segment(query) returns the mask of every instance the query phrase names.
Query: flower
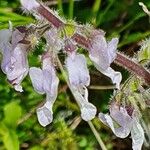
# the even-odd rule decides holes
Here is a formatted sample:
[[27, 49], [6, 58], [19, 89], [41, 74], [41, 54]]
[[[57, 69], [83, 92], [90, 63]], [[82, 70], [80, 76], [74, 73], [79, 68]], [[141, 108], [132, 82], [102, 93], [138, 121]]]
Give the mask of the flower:
[[9, 43], [11, 39], [12, 31], [8, 29], [2, 29], [4, 30], [0, 30], [0, 48], [1, 52], [7, 45], [9, 47], [10, 44]]
[[[12, 32], [8, 30], [1, 30], [0, 33], [0, 47], [3, 57], [1, 66], [2, 70], [7, 76], [8, 81], [13, 85], [16, 91], [18, 91], [22, 92], [22, 86], [20, 85], [23, 79], [24, 79], [28, 72], [28, 68], [27, 53], [27, 49], [29, 48], [29, 44], [28, 42], [24, 44], [25, 33], [21, 33], [19, 30], [20, 29], [16, 29]], [[2, 40], [2, 36], [6, 33], [6, 37]], [[10, 42], [11, 40], [11, 44]]]
[[90, 82], [90, 78], [88, 69], [86, 63], [85, 56], [81, 54], [77, 54], [73, 52], [71, 52], [68, 56], [66, 60], [66, 67], [68, 72], [70, 85], [70, 89], [71, 89], [74, 96], [77, 101], [78, 104], [81, 110], [81, 116], [83, 120], [88, 121], [94, 118], [96, 114], [96, 107], [92, 104], [88, 102], [88, 91], [86, 87], [87, 86], [88, 86]]
[[47, 43], [51, 50], [53, 50], [57, 52], [59, 52], [63, 46], [63, 41], [60, 39], [58, 29], [57, 29], [53, 27], [45, 33], [45, 37], [47, 41]]
[[[120, 106], [115, 102], [113, 102], [110, 107], [109, 112], [110, 110], [110, 115], [108, 114], [99, 113], [99, 118], [103, 123], [109, 127], [110, 127], [113, 132], [117, 137], [124, 138], [128, 136], [131, 132], [132, 142], [132, 146], [133, 150], [140, 150], [144, 141], [144, 132], [139, 122], [138, 116], [137, 115], [134, 109], [130, 107], [130, 109], [125, 108], [127, 107]], [[128, 111], [129, 110], [131, 111]]]
[[53, 114], [52, 107], [57, 97], [58, 87], [59, 80], [57, 76], [56, 75], [55, 69], [52, 63], [51, 56], [47, 53], [43, 55], [42, 59], [42, 69], [34, 67], [31, 67], [29, 71], [29, 76], [30, 74], [31, 81], [36, 92], [40, 94], [46, 94], [46, 102], [42, 107], [37, 109], [37, 115], [39, 123], [43, 126], [46, 126], [52, 122], [53, 118]]
[[116, 51], [118, 42], [118, 38], [113, 38], [111, 41], [107, 42], [106, 41], [105, 36], [104, 38], [104, 33], [100, 31], [96, 31], [94, 30], [91, 36], [91, 43], [89, 52], [89, 56], [91, 60], [92, 60], [94, 64], [97, 69], [98, 70], [102, 73], [110, 78], [115, 85], [116, 83], [116, 88], [119, 89], [120, 83], [122, 79], [121, 73], [119, 72], [115, 72], [110, 66], [110, 65], [114, 60], [116, 57]]
[[67, 57], [66, 61], [66, 65], [68, 72], [70, 84], [73, 86], [84, 86], [84, 85], [88, 86], [90, 83], [90, 77], [88, 68], [87, 68], [85, 56], [81, 54], [73, 54], [75, 53], [71, 54]]

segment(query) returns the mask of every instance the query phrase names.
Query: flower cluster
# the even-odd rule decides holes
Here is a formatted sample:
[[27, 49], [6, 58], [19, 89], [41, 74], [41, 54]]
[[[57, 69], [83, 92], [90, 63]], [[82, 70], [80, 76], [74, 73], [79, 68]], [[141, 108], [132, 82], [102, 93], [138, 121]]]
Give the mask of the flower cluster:
[[[55, 14], [43, 5], [39, 3], [35, 0], [21, 0], [22, 5], [25, 10], [30, 12], [34, 14], [36, 18], [44, 20], [45, 24], [49, 24], [47, 29], [44, 24], [42, 28], [42, 32], [37, 32], [38, 28], [35, 28], [31, 26], [25, 27], [18, 27], [14, 29], [10, 26], [10, 29], [2, 30], [0, 32], [0, 49], [3, 56], [1, 66], [2, 70], [7, 76], [8, 81], [13, 85], [16, 91], [23, 91], [21, 84], [22, 80], [27, 76], [28, 72], [35, 91], [40, 94], [46, 94], [46, 100], [45, 104], [41, 107], [37, 109], [37, 115], [39, 123], [43, 126], [47, 126], [52, 122], [53, 118], [53, 104], [57, 98], [59, 79], [57, 76], [57, 72], [56, 68], [58, 59], [57, 55], [60, 51], [65, 54], [65, 70], [68, 76], [68, 85], [80, 108], [81, 112], [81, 116], [83, 120], [87, 121], [92, 120], [95, 116], [97, 112], [96, 108], [93, 104], [88, 101], [88, 92], [87, 88], [90, 84], [90, 77], [85, 55], [79, 53], [78, 49], [83, 43], [83, 47], [86, 45], [90, 60], [91, 60], [98, 71], [110, 78], [113, 84], [115, 84], [117, 90], [121, 89], [120, 88], [120, 83], [122, 79], [121, 73], [113, 70], [110, 66], [117, 56], [117, 50], [118, 38], [113, 38], [108, 42], [105, 37], [105, 33], [101, 30], [96, 30], [92, 28], [92, 27], [88, 29], [88, 34], [84, 34], [78, 25], [70, 37], [65, 31], [65, 23], [58, 18]], [[131, 134], [133, 141], [133, 149], [135, 150], [140, 149], [143, 143], [144, 137], [143, 129], [140, 124], [137, 116], [134, 110], [131, 114], [128, 113], [127, 108], [118, 104], [115, 102], [111, 104], [110, 111], [110, 115], [106, 114], [99, 113], [99, 117], [102, 122], [111, 128], [114, 134], [119, 137], [124, 138]], [[41, 59], [42, 67], [29, 67], [27, 57], [27, 55], [32, 47], [31, 33], [39, 38], [44, 37], [46, 41], [45, 51], [43, 53]], [[77, 38], [83, 35], [83, 40]], [[117, 128], [114, 123], [115, 123], [119, 126]]]
[[[7, 76], [8, 81], [14, 86], [15, 90], [22, 92], [21, 82], [28, 73], [28, 71], [33, 86], [35, 91], [40, 94], [46, 94], [46, 103], [42, 107], [37, 109], [37, 114], [39, 122], [43, 127], [51, 123], [53, 119], [52, 107], [57, 97], [57, 93], [59, 80], [56, 74], [56, 69], [55, 69], [57, 58], [56, 60], [57, 53], [61, 51], [67, 55], [65, 62], [65, 67], [68, 74], [69, 85], [72, 92], [81, 110], [81, 116], [85, 121], [89, 121], [95, 117], [97, 111], [94, 105], [88, 101], [88, 92], [87, 87], [90, 83], [90, 77], [89, 72], [86, 61], [86, 57], [82, 54], [78, 54], [78, 46], [76, 42], [70, 37], [66, 35], [62, 37], [60, 33], [65, 29], [61, 28], [57, 28], [53, 25], [50, 25], [48, 29], [44, 33], [42, 36], [46, 39], [46, 49], [43, 54], [41, 58], [42, 64], [42, 68], [31, 67], [30, 69], [28, 65], [27, 54], [32, 46], [32, 42], [30, 39], [31, 34], [35, 32], [38, 37], [40, 37], [35, 30], [29, 29], [31, 27], [19, 27], [13, 30], [1, 30], [0, 35], [1, 42], [0, 47], [2, 51], [3, 58], [2, 63], [2, 70]], [[89, 36], [90, 41], [88, 50], [90, 59], [94, 62], [95, 67], [102, 73], [111, 78], [112, 82], [116, 84], [116, 88], [119, 89], [119, 85], [121, 81], [121, 75], [119, 72], [115, 72], [110, 66], [110, 65], [116, 57], [116, 53], [118, 38], [114, 38], [109, 42], [107, 42], [105, 36], [104, 32], [99, 30], [91, 29]], [[38, 15], [38, 10], [42, 9], [43, 6], [35, 1], [31, 2], [33, 3], [25, 1], [21, 1], [25, 9]], [[4, 34], [8, 36], [3, 39]]]
[[107, 114], [99, 113], [99, 119], [106, 125], [111, 128], [111, 129], [116, 136], [122, 138], [126, 138], [131, 132], [132, 142], [132, 146], [133, 150], [140, 150], [144, 141], [144, 133], [143, 129], [140, 124], [139, 122], [139, 118], [137, 112], [130, 106], [121, 106], [116, 102], [112, 102], [109, 109], [110, 113], [111, 114]]

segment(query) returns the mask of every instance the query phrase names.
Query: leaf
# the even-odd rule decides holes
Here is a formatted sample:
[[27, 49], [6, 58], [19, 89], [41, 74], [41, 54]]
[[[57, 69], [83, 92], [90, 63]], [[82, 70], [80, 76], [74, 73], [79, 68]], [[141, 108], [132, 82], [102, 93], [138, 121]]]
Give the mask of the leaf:
[[6, 149], [9, 150], [19, 150], [19, 142], [18, 137], [15, 130], [12, 129], [8, 127], [2, 122], [0, 124], [0, 132], [1, 136], [0, 137], [2, 140]]
[[75, 27], [73, 25], [67, 24], [64, 28], [67, 36], [71, 37], [74, 33], [75, 31]]
[[10, 129], [8, 129], [8, 130], [2, 138], [2, 139], [7, 150], [19, 150], [19, 142], [18, 137], [15, 131]]
[[146, 46], [145, 44], [145, 48], [141, 49], [138, 54], [138, 61], [143, 64], [145, 64], [150, 61], [150, 39], [149, 41], [149, 45]]
[[30, 17], [19, 15], [15, 13], [13, 13], [11, 8], [0, 8], [0, 29], [7, 28], [8, 28], [8, 21], [12, 21], [14, 27], [15, 26], [20, 25], [24, 25], [32, 22], [34, 20]]
[[133, 92], [137, 91], [140, 84], [140, 82], [137, 78], [137, 81], [136, 79], [132, 81], [131, 80], [130, 87], [131, 91]]
[[129, 44], [136, 42], [144, 38], [145, 38], [145, 37], [150, 35], [150, 31], [148, 31], [143, 33], [139, 32], [136, 32], [132, 34], [131, 34], [124, 38], [122, 42], [118, 45], [118, 48], [123, 46]]
[[15, 101], [10, 103], [6, 105], [5, 104], [4, 111], [4, 115], [5, 117], [3, 121], [8, 127], [13, 127], [14, 129], [17, 125], [17, 122], [18, 120], [21, 116], [21, 111], [22, 111], [20, 106], [19, 106], [18, 102]]

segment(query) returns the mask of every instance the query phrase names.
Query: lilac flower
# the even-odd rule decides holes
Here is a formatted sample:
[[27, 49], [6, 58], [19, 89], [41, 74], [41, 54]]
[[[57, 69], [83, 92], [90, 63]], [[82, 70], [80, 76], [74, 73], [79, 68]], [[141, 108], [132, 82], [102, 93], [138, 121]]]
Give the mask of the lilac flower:
[[47, 41], [47, 43], [51, 50], [56, 51], [54, 52], [58, 52], [62, 49], [63, 45], [63, 42], [60, 38], [59, 36], [58, 29], [57, 29], [53, 27], [54, 28], [52, 28], [45, 33], [45, 37]]
[[116, 83], [116, 88], [120, 89], [119, 88], [119, 87], [122, 77], [120, 72], [115, 72], [110, 66], [110, 65], [114, 60], [116, 56], [116, 51], [118, 42], [118, 38], [114, 38], [110, 41], [107, 43], [103, 33], [102, 32], [94, 31], [92, 35], [92, 40], [90, 48], [89, 55], [90, 59], [94, 62], [95, 67], [102, 73], [110, 78], [115, 85]]
[[81, 112], [81, 116], [83, 120], [88, 121], [94, 118], [96, 114], [96, 107], [92, 104], [88, 102], [88, 91], [86, 87], [87, 86], [88, 86], [90, 82], [90, 78], [88, 69], [86, 63], [86, 61], [84, 55], [80, 54], [76, 54], [73, 52], [67, 57], [66, 62], [66, 67], [68, 71], [69, 79], [70, 83], [70, 87], [74, 96], [77, 101], [78, 105], [80, 106]]
[[74, 86], [84, 86], [84, 85], [88, 86], [90, 82], [90, 77], [88, 68], [87, 68], [85, 56], [81, 54], [71, 54], [67, 57], [66, 62], [66, 66], [68, 71], [70, 84]]
[[39, 123], [43, 126], [45, 126], [51, 123], [53, 119], [53, 116], [52, 107], [57, 97], [58, 87], [59, 80], [57, 76], [56, 77], [55, 69], [52, 63], [51, 56], [47, 53], [43, 56], [43, 60], [42, 69], [34, 67], [31, 67], [29, 71], [29, 74], [34, 88], [36, 92], [37, 92], [40, 94], [46, 94], [46, 102], [42, 107], [37, 109], [37, 114]]
[[5, 30], [0, 30], [0, 49], [1, 51], [8, 46], [9, 48], [10, 44], [9, 43], [11, 39], [12, 31], [9, 29], [3, 29]]
[[132, 146], [133, 150], [141, 150], [142, 145], [144, 141], [144, 132], [139, 122], [138, 117], [135, 111], [133, 109], [132, 114], [131, 112], [129, 116], [128, 110], [125, 107], [121, 106], [115, 102], [111, 104], [110, 111], [110, 115], [108, 114], [99, 113], [99, 119], [106, 125], [111, 128], [113, 132], [117, 137], [124, 138], [128, 136], [131, 132], [132, 142]]
[[[24, 38], [25, 37], [25, 33], [21, 33], [18, 29], [16, 29], [12, 32], [11, 32], [7, 30], [2, 30], [0, 33], [0, 46], [3, 57], [1, 66], [2, 70], [7, 76], [8, 81], [13, 85], [16, 91], [18, 91], [22, 92], [22, 86], [20, 85], [25, 76], [27, 75], [28, 71], [27, 51], [27, 50], [29, 47], [29, 43], [27, 44], [25, 44], [21, 42]], [[1, 39], [4, 33], [6, 33], [7, 36], [2, 40]], [[11, 40], [11, 44], [10, 42]]]

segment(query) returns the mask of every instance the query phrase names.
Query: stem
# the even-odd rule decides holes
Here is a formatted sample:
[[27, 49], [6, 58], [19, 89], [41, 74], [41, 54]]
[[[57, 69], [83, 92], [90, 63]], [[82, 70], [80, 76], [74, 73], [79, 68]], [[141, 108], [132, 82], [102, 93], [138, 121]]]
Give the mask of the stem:
[[62, 0], [57, 0], [58, 2], [58, 8], [61, 15], [63, 15], [63, 9]]
[[74, 6], [74, 0], [69, 0], [69, 19], [72, 19], [73, 18]]
[[49, 12], [51, 11], [47, 9], [47, 8], [40, 4], [40, 5], [37, 9], [38, 13], [45, 18], [52, 24], [57, 28], [58, 28], [64, 25], [63, 21], [62, 21], [58, 18], [51, 12]]
[[[88, 121], [88, 124], [90, 127], [97, 140], [99, 144], [102, 149], [103, 150], [107, 150], [107, 149], [104, 144], [98, 133], [93, 124], [91, 121]], [[74, 95], [74, 94], [70, 86], [67, 75], [57, 55], [57, 59], [58, 65], [64, 78], [65, 79], [67, 84], [69, 88], [72, 93], [73, 97]], [[75, 97], [74, 97], [75, 99], [77, 98]]]
[[112, 85], [100, 86], [94, 85], [92, 85], [88, 87], [88, 89], [101, 90], [115, 89], [116, 89], [116, 86]]
[[125, 66], [128, 70], [132, 72], [138, 76], [144, 79], [146, 84], [150, 85], [150, 72], [143, 67], [141, 65], [134, 62], [132, 60], [120, 53], [117, 53], [117, 56], [115, 60], [116, 63], [122, 66]]
[[107, 150], [107, 149], [101, 138], [98, 133], [96, 129], [91, 121], [88, 121], [88, 124], [90, 127], [98, 142], [102, 150]]
[[[117, 64], [121, 65], [121, 66], [130, 71], [136, 75], [142, 78], [143, 80], [144, 78], [145, 84], [146, 82], [149, 86], [150, 84], [150, 73], [142, 66], [136, 63], [122, 54], [121, 55], [118, 51], [117, 56], [114, 62]], [[42, 5], [40, 5], [37, 9], [38, 13], [46, 19], [57, 28], [59, 28], [65, 25], [66, 24], [57, 17], [48, 9]], [[89, 50], [91, 42], [90, 40], [77, 33], [75, 33], [72, 37], [73, 40], [77, 42], [80, 46]]]
[[98, 14], [99, 8], [100, 10], [101, 0], [95, 0], [95, 1], [92, 8], [92, 14], [93, 12], [92, 17], [92, 24], [96, 25], [96, 19]]

